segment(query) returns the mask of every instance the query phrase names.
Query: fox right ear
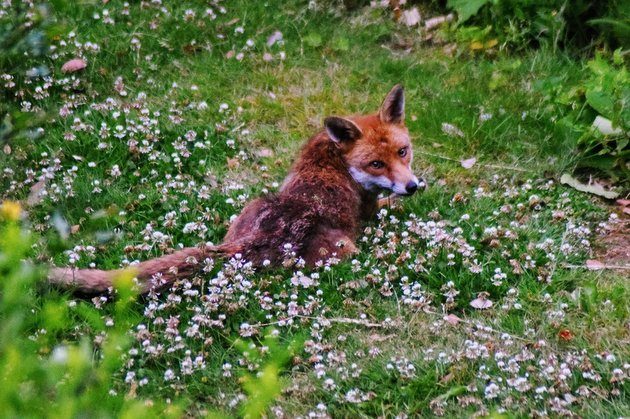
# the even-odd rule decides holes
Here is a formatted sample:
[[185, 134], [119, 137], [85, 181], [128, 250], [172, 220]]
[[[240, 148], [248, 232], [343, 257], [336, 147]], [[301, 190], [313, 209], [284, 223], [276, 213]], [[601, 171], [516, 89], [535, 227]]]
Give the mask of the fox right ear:
[[401, 85], [397, 84], [390, 91], [384, 100], [379, 111], [379, 116], [382, 122], [388, 123], [399, 124], [403, 122], [404, 118], [405, 101], [404, 90]]
[[337, 143], [347, 142], [356, 140], [362, 136], [362, 132], [355, 123], [347, 119], [338, 117], [329, 117], [324, 120], [325, 129], [331, 140]]

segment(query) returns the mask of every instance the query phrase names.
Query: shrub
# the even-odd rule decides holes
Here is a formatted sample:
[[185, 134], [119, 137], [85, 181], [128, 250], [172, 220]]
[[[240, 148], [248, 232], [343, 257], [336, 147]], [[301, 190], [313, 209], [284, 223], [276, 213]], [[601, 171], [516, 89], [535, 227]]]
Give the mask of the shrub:
[[458, 25], [485, 27], [491, 27], [493, 34], [510, 47], [516, 49], [548, 44], [558, 47], [574, 46], [578, 47], [589, 46], [595, 41], [603, 41], [613, 46], [626, 45], [630, 39], [630, 3], [620, 0], [606, 2], [582, 0], [573, 1], [559, 0], [448, 0], [447, 6], [458, 13]]
[[555, 115], [561, 115], [557, 122], [558, 134], [571, 139], [577, 146], [578, 159], [576, 168], [591, 171], [598, 171], [603, 173], [614, 181], [628, 182], [630, 178], [630, 150], [628, 146], [630, 139], [630, 75], [620, 49], [611, 56], [600, 52], [585, 65], [586, 76], [579, 85], [567, 89], [555, 78], [539, 81], [534, 87], [545, 95]]

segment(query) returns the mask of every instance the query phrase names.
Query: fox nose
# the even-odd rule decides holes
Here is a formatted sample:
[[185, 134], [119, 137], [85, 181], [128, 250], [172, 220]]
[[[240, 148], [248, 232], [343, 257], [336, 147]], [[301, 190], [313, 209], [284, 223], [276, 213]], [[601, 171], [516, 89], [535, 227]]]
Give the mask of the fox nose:
[[415, 193], [418, 188], [418, 183], [415, 182], [415, 181], [411, 181], [407, 183], [405, 188], [408, 194], [412, 194]]

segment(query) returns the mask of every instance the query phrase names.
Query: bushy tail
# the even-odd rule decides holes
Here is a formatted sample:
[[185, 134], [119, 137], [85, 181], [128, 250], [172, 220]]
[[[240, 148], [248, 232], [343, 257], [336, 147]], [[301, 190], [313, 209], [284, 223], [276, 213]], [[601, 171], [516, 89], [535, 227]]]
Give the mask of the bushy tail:
[[[133, 266], [135, 270], [141, 294], [167, 287], [178, 279], [190, 277], [203, 268], [205, 259], [216, 257], [228, 257], [236, 253], [229, 250], [228, 246], [205, 246], [189, 247], [164, 256], [149, 260]], [[92, 269], [54, 268], [49, 271], [48, 278], [50, 283], [58, 285], [64, 288], [69, 288], [84, 294], [104, 294], [113, 286], [113, 280], [124, 270], [122, 269], [108, 271]]]

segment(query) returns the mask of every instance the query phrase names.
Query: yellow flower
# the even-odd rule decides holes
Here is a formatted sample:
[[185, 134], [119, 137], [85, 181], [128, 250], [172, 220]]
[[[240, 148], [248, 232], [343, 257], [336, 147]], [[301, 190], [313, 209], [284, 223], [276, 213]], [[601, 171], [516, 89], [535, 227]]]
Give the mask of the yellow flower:
[[12, 201], [4, 201], [0, 207], [0, 218], [7, 220], [14, 221], [20, 220], [19, 219], [22, 211], [21, 206], [18, 202]]

